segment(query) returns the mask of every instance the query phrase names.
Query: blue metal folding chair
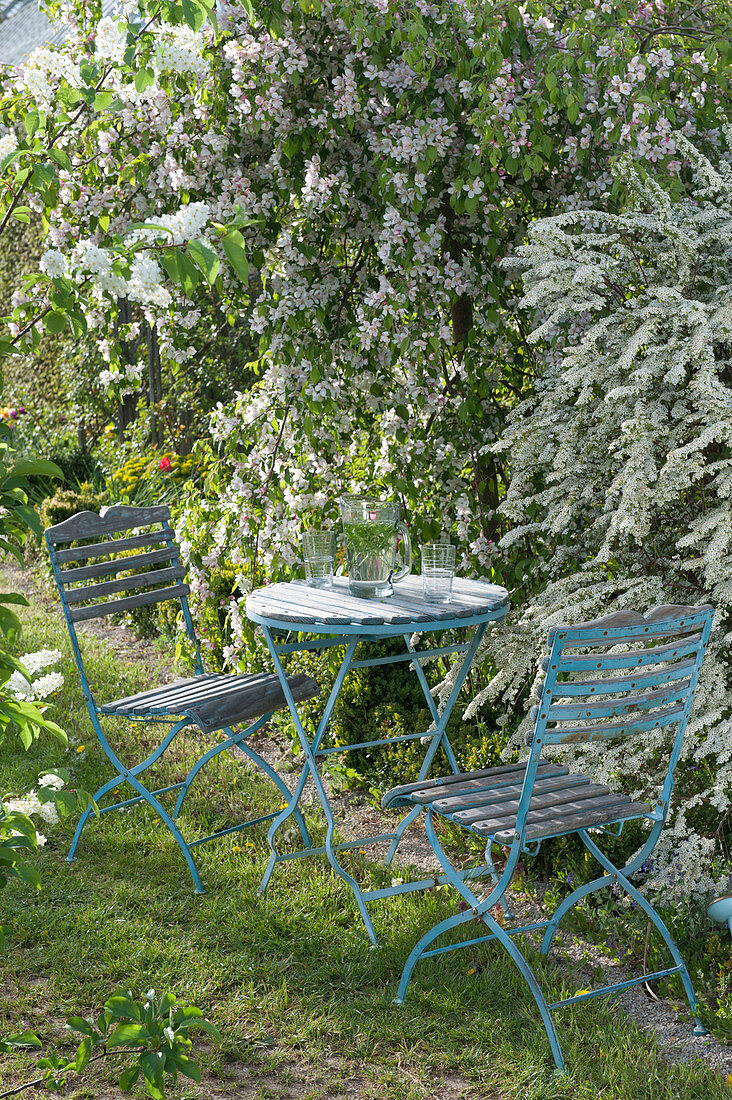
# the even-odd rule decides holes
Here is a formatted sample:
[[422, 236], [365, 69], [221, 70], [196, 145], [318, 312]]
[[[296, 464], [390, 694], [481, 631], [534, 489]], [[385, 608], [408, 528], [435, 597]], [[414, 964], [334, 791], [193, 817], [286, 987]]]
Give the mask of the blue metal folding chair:
[[[286, 802], [291, 799], [291, 792], [270, 765], [246, 743], [249, 737], [267, 723], [275, 711], [288, 705], [279, 680], [275, 674], [227, 675], [205, 674], [187, 600], [189, 588], [182, 580], [185, 572], [170, 523], [168, 506], [132, 507], [117, 505], [100, 513], [82, 512], [46, 530], [45, 537], [90, 718], [100, 744], [116, 774], [93, 794], [96, 802], [125, 782], [135, 790], [135, 797], [101, 807], [100, 814], [145, 802], [153, 809], [178, 843], [192, 876], [197, 894], [204, 891], [191, 849], [202, 843], [277, 817], [279, 810], [187, 842], [176, 823], [185, 799], [200, 769], [221, 752], [236, 746], [268, 776]], [[178, 601], [195, 656], [194, 675], [132, 696], [98, 704], [90, 689], [77, 636], [76, 624], [98, 617], [156, 604], [168, 600]], [[151, 791], [139, 778], [164, 755], [180, 731], [192, 724], [208, 735], [222, 730], [226, 736], [205, 750], [182, 781]], [[161, 723], [169, 727], [157, 748], [134, 766], [125, 766], [106, 738], [100, 719], [110, 717], [142, 722]], [[306, 675], [287, 677], [295, 700], [307, 700], [319, 692], [317, 684]], [[90, 807], [80, 817], [67, 859], [72, 862], [83, 830], [92, 811]], [[294, 815], [305, 845], [312, 843], [299, 809]], [[169, 812], [159, 796], [178, 790], [174, 806]]]
[[[671, 974], [679, 974], [693, 1015], [698, 1011], [689, 973], [666, 926], [647, 899], [628, 881], [654, 851], [669, 810], [673, 779], [714, 614], [710, 607], [664, 606], [648, 613], [620, 612], [589, 622], [550, 631], [539, 705], [534, 711], [529, 757], [526, 763], [430, 779], [393, 788], [383, 799], [384, 807], [420, 806], [426, 811], [425, 829], [447, 879], [469, 905], [468, 910], [439, 922], [418, 941], [404, 967], [395, 1003], [402, 1004], [416, 964], [421, 959], [495, 939], [501, 943], [522, 973], [538, 1006], [557, 1068], [563, 1072], [564, 1061], [551, 1014], [558, 1008]], [[655, 925], [673, 958], [672, 966], [548, 1004], [529, 963], [511, 937], [544, 928], [540, 954], [546, 955], [562, 919], [581, 898], [617, 882]], [[549, 919], [518, 927], [504, 927], [490, 912], [503, 899], [522, 853], [535, 854], [544, 839], [576, 833], [605, 873], [571, 892]], [[667, 731], [669, 766], [656, 806], [636, 802], [553, 761], [541, 760], [543, 747], [649, 734], [662, 728]], [[453, 867], [435, 832], [434, 814], [458, 824], [486, 841], [485, 855], [480, 867], [458, 871]], [[616, 867], [587, 831], [610, 832], [608, 825], [617, 824], [616, 836], [626, 821], [640, 818], [650, 822], [650, 832], [638, 852], [623, 868]], [[435, 948], [431, 946], [438, 937], [476, 919], [488, 926], [489, 934]], [[483, 874], [492, 877], [492, 889], [480, 900], [467, 883]], [[507, 859], [499, 876], [491, 859], [494, 843], [507, 849]], [[697, 1018], [695, 1034], [705, 1033]]]

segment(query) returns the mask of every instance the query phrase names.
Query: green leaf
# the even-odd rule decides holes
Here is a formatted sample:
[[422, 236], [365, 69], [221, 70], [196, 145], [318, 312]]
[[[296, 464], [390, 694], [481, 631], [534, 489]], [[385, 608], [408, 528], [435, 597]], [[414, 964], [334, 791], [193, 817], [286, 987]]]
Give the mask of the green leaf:
[[47, 163], [36, 165], [33, 171], [31, 181], [32, 186], [40, 191], [45, 192], [52, 186], [56, 179], [56, 174], [52, 165]]
[[32, 1032], [27, 1030], [20, 1033], [15, 1033], [8, 1036], [2, 1041], [10, 1047], [33, 1048], [41, 1048], [42, 1044], [39, 1038]]
[[148, 1031], [140, 1023], [122, 1023], [115, 1028], [109, 1037], [108, 1041], [110, 1045], [125, 1046], [139, 1046], [144, 1045], [145, 1041], [150, 1037]]
[[14, 868], [15, 877], [39, 889], [41, 888], [41, 876], [37, 869], [33, 867], [29, 864], [24, 862], [18, 862]]
[[180, 1056], [176, 1061], [177, 1066], [180, 1073], [198, 1083], [201, 1083], [201, 1070], [199, 1064], [186, 1056]]
[[129, 993], [119, 993], [109, 997], [105, 1003], [105, 1008], [112, 1018], [128, 1018], [132, 1016], [139, 1018], [139, 1009]]
[[48, 151], [49, 157], [57, 164], [66, 170], [71, 170], [71, 162], [69, 156], [63, 149], [53, 148]]
[[200, 276], [197, 268], [186, 255], [177, 249], [168, 249], [160, 255], [161, 262], [170, 279], [179, 284], [187, 295], [191, 295], [200, 281]]
[[182, 9], [184, 20], [194, 31], [198, 31], [203, 24], [207, 10], [196, 0], [182, 0]]
[[200, 241], [192, 240], [187, 245], [187, 253], [202, 273], [210, 286], [214, 283], [220, 268], [220, 261], [214, 252]]
[[120, 1077], [119, 1086], [122, 1091], [129, 1091], [137, 1081], [141, 1071], [139, 1065], [135, 1064], [124, 1070]]
[[83, 1035], [91, 1036], [94, 1034], [94, 1030], [88, 1021], [88, 1020], [78, 1016], [67, 1017], [66, 1024], [70, 1030], [78, 1032]]
[[164, 1100], [164, 1057], [161, 1052], [144, 1054], [140, 1059], [140, 1063], [150, 1095], [156, 1100]]
[[41, 522], [34, 508], [28, 505], [16, 505], [13, 510], [25, 526], [29, 528], [39, 539], [43, 534], [43, 530]]
[[222, 238], [222, 245], [229, 261], [241, 281], [246, 284], [249, 279], [249, 266], [245, 250], [243, 237], [238, 230], [232, 229]]
[[78, 338], [87, 334], [88, 327], [85, 315], [78, 309], [68, 310], [66, 315], [74, 336]]
[[155, 77], [154, 73], [151, 69], [140, 69], [135, 76], [134, 83], [136, 90], [141, 93], [142, 92], [154, 83]]
[[32, 137], [38, 129], [40, 124], [40, 117], [38, 111], [31, 111], [26, 113], [23, 120], [26, 131], [29, 137]]
[[96, 95], [93, 104], [93, 109], [98, 112], [103, 111], [113, 103], [115, 97], [113, 92], [109, 91], [102, 91]]
[[81, 1073], [89, 1062], [93, 1046], [90, 1036], [85, 1036], [77, 1050], [74, 1062], [77, 1073]]
[[53, 800], [61, 818], [64, 819], [71, 815], [77, 807], [77, 798], [76, 794], [70, 791], [60, 791], [55, 793]]
[[[33, 737], [31, 732], [26, 725], [18, 725], [18, 736], [23, 746], [26, 751], [30, 748], [33, 742]], [[0, 708], [0, 711], [5, 711], [5, 708]]]
[[52, 311], [44, 317], [44, 326], [47, 331], [52, 334], [60, 333], [64, 329], [66, 322], [66, 318], [65, 314]]
[[13, 464], [10, 471], [10, 476], [19, 477], [37, 476], [38, 475], [59, 478], [63, 479], [64, 475], [62, 470], [54, 463], [48, 460], [36, 458], [19, 458]]

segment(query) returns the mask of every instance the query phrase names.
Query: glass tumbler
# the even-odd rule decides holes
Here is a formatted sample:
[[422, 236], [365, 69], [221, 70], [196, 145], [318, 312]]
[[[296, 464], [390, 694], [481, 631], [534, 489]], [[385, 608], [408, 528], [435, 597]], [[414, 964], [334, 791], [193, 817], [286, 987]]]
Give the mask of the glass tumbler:
[[302, 547], [306, 581], [308, 586], [318, 588], [328, 588], [332, 586], [335, 560], [335, 532], [326, 530], [311, 530], [303, 533], [302, 538]]
[[456, 549], [454, 545], [440, 542], [421, 545], [423, 589], [423, 595], [425, 600], [432, 603], [448, 603], [451, 597], [455, 566]]

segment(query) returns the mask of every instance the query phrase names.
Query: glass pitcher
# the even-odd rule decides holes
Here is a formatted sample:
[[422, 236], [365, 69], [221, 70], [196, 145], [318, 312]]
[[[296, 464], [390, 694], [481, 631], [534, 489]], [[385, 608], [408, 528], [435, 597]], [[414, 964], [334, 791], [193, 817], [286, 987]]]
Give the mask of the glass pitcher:
[[[400, 506], [397, 502], [379, 501], [364, 497], [346, 496], [339, 500], [345, 538], [350, 593], [357, 597], [369, 599], [390, 596], [393, 592], [392, 584], [410, 574], [412, 553], [410, 537], [406, 526], [399, 520]], [[402, 559], [401, 568], [395, 573], [397, 549], [400, 536]]]

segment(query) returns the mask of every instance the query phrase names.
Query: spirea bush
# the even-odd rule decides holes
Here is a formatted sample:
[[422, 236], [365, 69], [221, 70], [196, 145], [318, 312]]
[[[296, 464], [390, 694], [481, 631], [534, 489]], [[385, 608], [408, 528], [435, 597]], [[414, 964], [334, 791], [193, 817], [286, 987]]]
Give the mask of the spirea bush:
[[[732, 514], [732, 169], [727, 155], [713, 163], [677, 133], [675, 142], [692, 164], [693, 180], [685, 197], [674, 202], [641, 165], [623, 161], [618, 169], [633, 198], [628, 209], [618, 216], [597, 210], [566, 213], [534, 222], [515, 262], [524, 278], [524, 304], [545, 316], [530, 337], [535, 346], [575, 333], [543, 373], [534, 397], [519, 406], [499, 446], [511, 455], [512, 477], [503, 507], [513, 526], [503, 546], [507, 548], [527, 535], [545, 545], [545, 577], [540, 592], [492, 638], [485, 652], [502, 669], [470, 709], [500, 695], [513, 704], [524, 693], [548, 627], [627, 608], [644, 610], [665, 603], [714, 605], [715, 622], [680, 763], [670, 823], [662, 837], [648, 884], [654, 888], [701, 893], [712, 887], [711, 860], [725, 853], [732, 792]], [[600, 781], [620, 781], [633, 796], [655, 800], [664, 772], [667, 730], [635, 738], [572, 749], [573, 763]], [[520, 744], [529, 721], [527, 716], [510, 747]]]

